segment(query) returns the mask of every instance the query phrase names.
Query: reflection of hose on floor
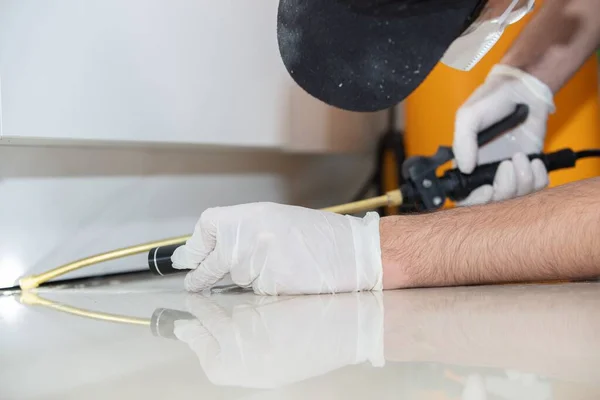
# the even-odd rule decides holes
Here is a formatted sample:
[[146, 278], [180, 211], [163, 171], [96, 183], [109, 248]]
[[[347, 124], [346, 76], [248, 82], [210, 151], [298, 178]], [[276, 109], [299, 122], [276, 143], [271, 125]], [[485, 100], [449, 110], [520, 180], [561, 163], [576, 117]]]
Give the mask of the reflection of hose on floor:
[[193, 315], [187, 312], [176, 310], [163, 308], [159, 308], [154, 311], [151, 318], [141, 318], [94, 311], [71, 306], [40, 297], [34, 293], [25, 291], [20, 294], [19, 302], [28, 306], [39, 306], [51, 309], [71, 315], [82, 317], [94, 320], [131, 325], [138, 325], [150, 327], [153, 335], [164, 338], [173, 339], [177, 339], [174, 333], [174, 329], [175, 321], [182, 320], [191, 320], [196, 319]]
[[41, 306], [69, 314], [96, 320], [99, 320], [111, 322], [149, 326], [150, 322], [148, 319], [124, 316], [113, 314], [97, 312], [92, 311], [66, 305], [43, 298], [31, 292], [25, 291], [21, 293], [19, 301], [23, 304], [31, 306]]

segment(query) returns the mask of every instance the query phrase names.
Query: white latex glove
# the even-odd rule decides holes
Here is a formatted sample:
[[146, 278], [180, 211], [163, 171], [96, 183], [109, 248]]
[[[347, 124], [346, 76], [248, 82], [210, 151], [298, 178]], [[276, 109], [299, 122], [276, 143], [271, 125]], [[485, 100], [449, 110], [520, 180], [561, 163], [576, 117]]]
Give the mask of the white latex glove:
[[[275, 388], [319, 376], [340, 368], [369, 361], [373, 366], [383, 366], [385, 362], [383, 352], [383, 306], [380, 292], [370, 293], [347, 293], [334, 296], [260, 297], [252, 295], [243, 300], [244, 295], [219, 295], [208, 298], [198, 294], [191, 294], [186, 301], [188, 309], [198, 320], [181, 320], [175, 322], [174, 334], [195, 352], [208, 379], [216, 385], [252, 388]], [[236, 303], [232, 310], [227, 309], [232, 300]]]
[[235, 284], [253, 289], [255, 293], [266, 295], [291, 294], [313, 294], [347, 292], [366, 290], [382, 290], [382, 266], [379, 233], [379, 215], [371, 212], [363, 219], [293, 206], [270, 203], [253, 203], [229, 207], [208, 209], [202, 214], [191, 238], [172, 255], [173, 268], [193, 270], [186, 275], [185, 286], [188, 291], [201, 291], [212, 286], [228, 273]]
[[[553, 94], [545, 84], [536, 78], [516, 68], [497, 64], [491, 71], [486, 80], [459, 109], [456, 116], [453, 149], [456, 163], [461, 172], [468, 174], [472, 172], [476, 165], [489, 163], [505, 159], [512, 159], [501, 163], [497, 171], [493, 185], [485, 185], [475, 190], [460, 205], [482, 204], [511, 198], [528, 194], [548, 186], [548, 175], [544, 164], [539, 160], [529, 161], [525, 154], [538, 153], [543, 150], [548, 116], [554, 112]], [[529, 114], [527, 120], [516, 129], [499, 137], [479, 150], [477, 143], [477, 133], [509, 115], [520, 102], [529, 106]]]

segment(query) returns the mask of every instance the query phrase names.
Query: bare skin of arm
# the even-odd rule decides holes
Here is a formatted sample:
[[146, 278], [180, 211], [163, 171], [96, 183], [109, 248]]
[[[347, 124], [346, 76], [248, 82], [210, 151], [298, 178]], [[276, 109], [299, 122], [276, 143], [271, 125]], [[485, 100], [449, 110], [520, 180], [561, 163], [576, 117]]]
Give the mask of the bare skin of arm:
[[421, 215], [385, 217], [381, 220], [380, 227], [383, 267], [383, 283], [385, 289], [538, 281], [569, 279], [582, 279], [600, 276], [600, 177], [565, 185], [508, 201], [469, 208], [461, 208]]
[[600, 44], [600, 0], [546, 0], [537, 14], [526, 27], [503, 58], [501, 64], [509, 65], [520, 69], [536, 77], [548, 85], [555, 94], [594, 52]]

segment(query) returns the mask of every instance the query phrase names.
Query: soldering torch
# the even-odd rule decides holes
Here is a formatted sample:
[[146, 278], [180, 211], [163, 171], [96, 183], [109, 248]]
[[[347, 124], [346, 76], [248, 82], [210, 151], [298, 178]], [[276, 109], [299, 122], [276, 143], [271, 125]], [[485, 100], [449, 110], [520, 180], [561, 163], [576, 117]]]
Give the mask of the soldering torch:
[[[429, 157], [417, 156], [407, 159], [402, 166], [402, 171], [405, 182], [399, 189], [377, 199], [383, 199], [381, 204], [373, 203], [373, 208], [383, 205], [413, 204], [417, 210], [428, 211], [440, 209], [445, 203], [447, 199], [454, 201], [464, 200], [474, 190], [483, 185], [492, 184], [501, 161], [478, 166], [471, 174], [463, 174], [457, 168], [449, 169], [439, 177], [436, 172], [439, 167], [453, 159], [454, 155], [451, 148], [443, 146], [438, 148], [435, 155]], [[548, 172], [560, 169], [574, 167], [578, 159], [589, 157], [600, 157], [600, 150], [591, 150], [576, 152], [570, 149], [563, 149], [552, 153], [529, 154], [529, 160], [540, 159], [544, 164]], [[478, 134], [478, 144], [480, 148], [502, 134], [516, 127], [525, 121], [528, 115], [528, 105], [520, 104], [515, 109], [513, 113]], [[173, 252], [182, 244], [173, 244], [152, 249], [148, 255], [148, 262], [150, 270], [156, 275], [167, 275], [182, 271], [172, 267], [171, 258]], [[353, 209], [354, 202], [337, 208], [327, 209], [329, 211], [350, 213], [348, 210], [365, 210], [364, 202], [357, 202]]]

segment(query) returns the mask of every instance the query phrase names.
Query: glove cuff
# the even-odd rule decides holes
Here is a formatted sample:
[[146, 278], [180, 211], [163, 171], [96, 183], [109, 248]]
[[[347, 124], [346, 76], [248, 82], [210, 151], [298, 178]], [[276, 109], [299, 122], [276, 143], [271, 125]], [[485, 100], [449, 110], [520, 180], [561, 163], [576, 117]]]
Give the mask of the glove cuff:
[[553, 94], [550, 88], [543, 82], [534, 76], [518, 68], [502, 64], [498, 64], [493, 67], [488, 76], [488, 77], [497, 76], [508, 76], [519, 80], [526, 87], [527, 87], [532, 94], [547, 105], [549, 113], [554, 113], [556, 109], [553, 98]]
[[379, 223], [380, 217], [376, 212], [368, 212], [364, 218], [360, 219], [350, 216], [346, 216], [350, 221], [354, 245], [356, 265], [357, 283], [356, 291], [368, 290], [379, 291], [383, 290], [382, 277], [383, 273], [382, 265], [380, 239]]

